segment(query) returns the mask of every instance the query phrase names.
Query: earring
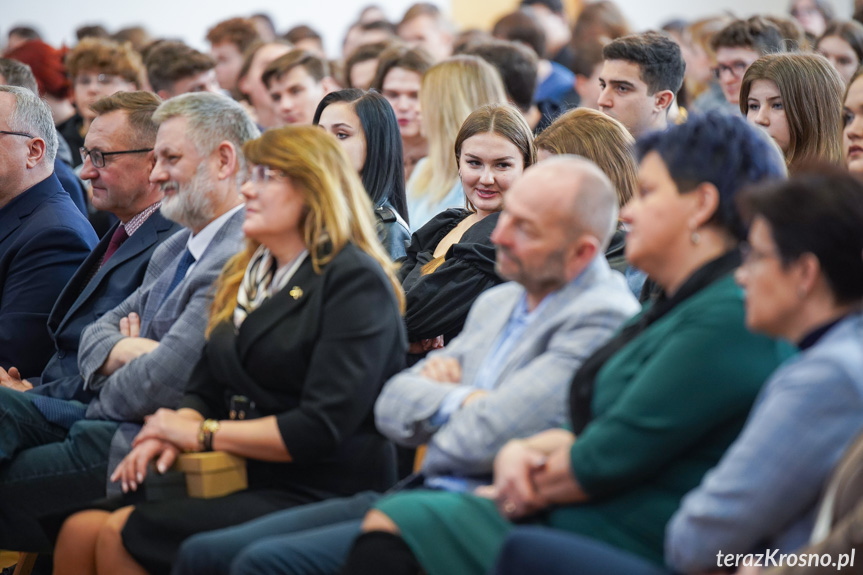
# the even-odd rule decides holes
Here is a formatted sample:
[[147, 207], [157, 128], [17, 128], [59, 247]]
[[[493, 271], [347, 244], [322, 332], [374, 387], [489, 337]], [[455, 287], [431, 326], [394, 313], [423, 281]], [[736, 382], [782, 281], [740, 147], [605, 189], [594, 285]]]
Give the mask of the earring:
[[690, 238], [693, 245], [698, 245], [700, 242], [700, 236], [696, 230], [692, 230]]

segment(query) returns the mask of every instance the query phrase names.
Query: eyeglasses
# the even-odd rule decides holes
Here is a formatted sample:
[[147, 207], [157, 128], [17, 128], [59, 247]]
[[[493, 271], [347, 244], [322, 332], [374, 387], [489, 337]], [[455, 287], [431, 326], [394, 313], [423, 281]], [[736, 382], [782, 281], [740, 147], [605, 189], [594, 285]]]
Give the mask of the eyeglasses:
[[123, 80], [120, 76], [109, 74], [101, 74], [95, 75], [86, 74], [82, 75], [76, 76], [75, 80], [75, 84], [83, 86], [87, 86], [94, 82], [103, 86], [109, 86]]
[[739, 60], [728, 64], [719, 64], [711, 70], [716, 80], [721, 79], [722, 75], [727, 72], [731, 73], [734, 78], [739, 78], [744, 74], [751, 64], [751, 63]]
[[780, 259], [780, 254], [774, 251], [768, 252], [755, 250], [748, 242], [741, 242], [739, 249], [742, 257], [742, 262], [744, 266], [749, 266], [766, 259]]
[[4, 134], [21, 136], [29, 138], [34, 138], [34, 136], [28, 133], [21, 132], [11, 131], [0, 130], [0, 134]]
[[119, 151], [105, 152], [98, 150], [89, 150], [84, 147], [80, 147], [79, 149], [82, 159], [85, 160], [89, 157], [94, 167], [99, 168], [104, 168], [106, 164], [105, 157], [107, 156], [125, 154], [144, 153], [152, 151], [154, 148]]
[[261, 183], [271, 181], [284, 181], [288, 176], [280, 170], [270, 168], [263, 165], [256, 165], [251, 169], [250, 180], [253, 183]]

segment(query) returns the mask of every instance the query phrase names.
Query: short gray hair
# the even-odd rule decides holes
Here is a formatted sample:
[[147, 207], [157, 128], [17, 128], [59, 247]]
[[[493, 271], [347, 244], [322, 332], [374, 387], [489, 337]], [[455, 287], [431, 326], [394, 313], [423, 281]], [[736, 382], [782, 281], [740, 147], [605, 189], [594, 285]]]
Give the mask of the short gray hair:
[[40, 138], [45, 142], [45, 150], [44, 161], [53, 165], [58, 147], [58, 139], [50, 107], [34, 93], [23, 87], [2, 85], [0, 88], [0, 92], [11, 93], [15, 98], [15, 107], [8, 119], [8, 123], [10, 130], [28, 133]]
[[7, 58], [0, 58], [0, 75], [5, 80], [2, 84], [13, 86], [18, 86], [29, 90], [38, 95], [38, 85], [34, 75], [30, 66], [19, 61]]
[[158, 107], [153, 116], [153, 121], [158, 125], [172, 118], [181, 117], [187, 120], [188, 134], [200, 155], [210, 155], [222, 141], [229, 141], [235, 146], [239, 163], [238, 183], [242, 180], [246, 171], [246, 164], [242, 151], [243, 144], [247, 141], [259, 137], [260, 133], [257, 127], [243, 107], [231, 98], [220, 94], [201, 92], [178, 95], [164, 102]]

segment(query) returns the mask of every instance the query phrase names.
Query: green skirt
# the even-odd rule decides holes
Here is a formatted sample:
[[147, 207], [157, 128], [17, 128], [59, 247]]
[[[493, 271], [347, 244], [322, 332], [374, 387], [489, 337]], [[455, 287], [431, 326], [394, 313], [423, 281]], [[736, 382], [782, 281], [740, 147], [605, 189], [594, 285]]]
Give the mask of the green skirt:
[[[492, 501], [467, 494], [422, 490], [409, 490], [380, 500], [375, 507], [392, 519], [400, 529], [402, 537], [430, 575], [472, 574], [483, 575], [492, 568], [508, 533], [516, 526], [501, 516]], [[665, 524], [676, 508], [676, 500], [638, 498], [637, 489], [632, 500], [628, 497], [554, 508], [526, 519], [525, 523], [545, 525], [552, 528], [584, 535], [642, 557], [663, 566], [663, 544]]]
[[400, 493], [381, 500], [374, 506], [384, 513], [398, 525], [401, 535], [429, 575], [475, 574], [484, 575], [492, 568], [507, 535], [515, 526], [499, 514], [493, 501], [472, 495], [439, 491], [416, 490]]

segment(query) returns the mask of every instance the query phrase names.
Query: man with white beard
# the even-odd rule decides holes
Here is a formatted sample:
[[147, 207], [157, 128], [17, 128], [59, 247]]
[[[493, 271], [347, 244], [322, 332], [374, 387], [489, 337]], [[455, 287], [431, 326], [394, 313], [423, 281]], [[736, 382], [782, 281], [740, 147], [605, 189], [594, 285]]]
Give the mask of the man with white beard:
[[226, 97], [208, 92], [182, 95], [162, 103], [152, 118], [159, 126], [154, 153], [156, 162], [149, 179], [165, 193], [161, 208], [162, 215], [186, 227], [166, 241], [154, 252], [141, 288], [84, 330], [79, 351], [79, 365], [85, 388], [96, 394], [90, 404], [51, 398], [37, 409], [25, 394], [14, 394], [17, 400], [0, 403], [0, 547], [23, 551], [49, 551], [50, 543], [36, 518], [106, 495], [107, 472], [125, 455], [144, 418], [161, 407], [176, 407], [205, 341], [204, 333], [212, 297], [211, 286], [228, 259], [242, 248], [244, 212], [238, 189], [246, 170], [241, 148], [244, 142], [258, 136], [258, 129], [240, 105]]

